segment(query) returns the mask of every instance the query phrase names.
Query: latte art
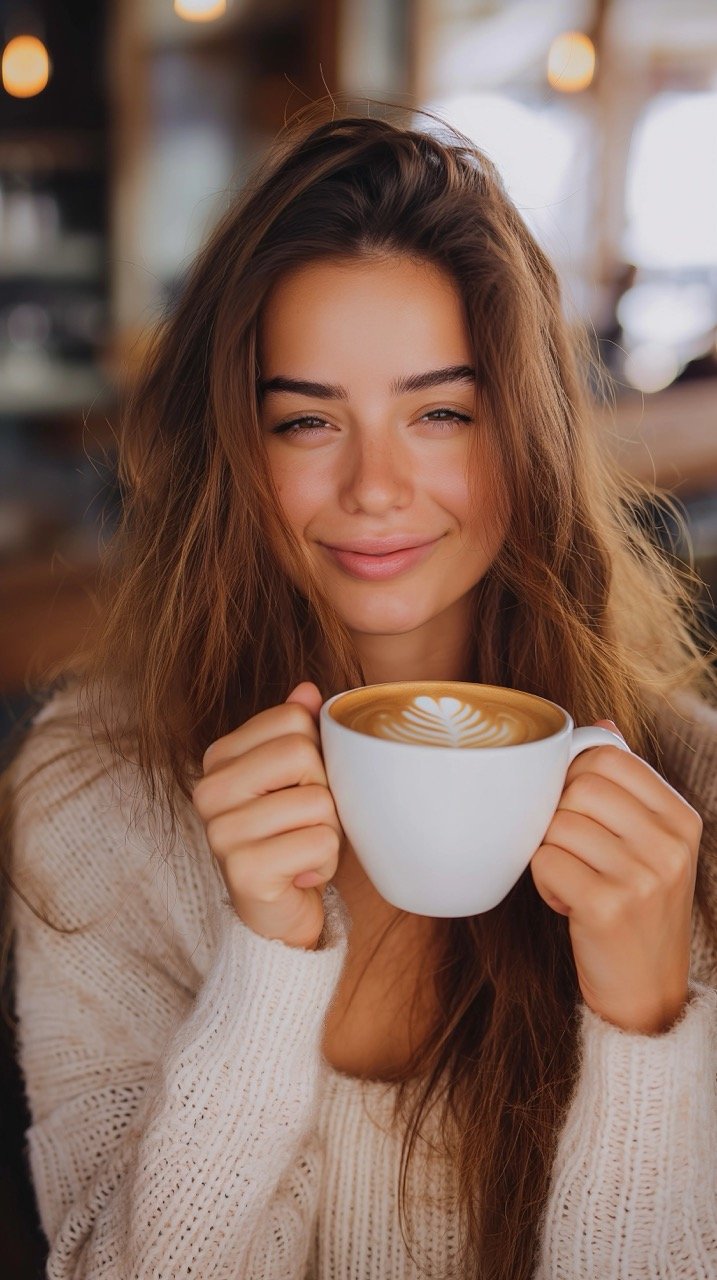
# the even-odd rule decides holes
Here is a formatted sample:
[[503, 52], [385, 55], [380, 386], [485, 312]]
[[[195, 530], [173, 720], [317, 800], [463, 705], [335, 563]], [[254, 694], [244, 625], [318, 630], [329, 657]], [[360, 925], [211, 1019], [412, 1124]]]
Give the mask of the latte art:
[[539, 740], [559, 731], [563, 724], [562, 714], [546, 700], [519, 691], [459, 682], [431, 682], [423, 681], [369, 686], [349, 692], [339, 699], [331, 710], [333, 717], [353, 730], [371, 736], [408, 744], [454, 748], [480, 748], [503, 747]]
[[500, 746], [531, 739], [535, 726], [527, 716], [518, 712], [474, 707], [456, 698], [419, 696], [398, 712], [367, 707], [352, 718], [352, 728], [392, 740], [450, 747]]

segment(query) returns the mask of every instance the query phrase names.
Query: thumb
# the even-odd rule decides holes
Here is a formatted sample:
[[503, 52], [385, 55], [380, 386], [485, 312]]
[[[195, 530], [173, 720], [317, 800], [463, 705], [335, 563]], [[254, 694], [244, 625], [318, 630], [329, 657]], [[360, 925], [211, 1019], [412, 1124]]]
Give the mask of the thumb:
[[307, 708], [318, 723], [319, 711], [324, 699], [317, 685], [309, 681], [303, 681], [298, 684], [286, 698], [285, 702], [299, 702]]

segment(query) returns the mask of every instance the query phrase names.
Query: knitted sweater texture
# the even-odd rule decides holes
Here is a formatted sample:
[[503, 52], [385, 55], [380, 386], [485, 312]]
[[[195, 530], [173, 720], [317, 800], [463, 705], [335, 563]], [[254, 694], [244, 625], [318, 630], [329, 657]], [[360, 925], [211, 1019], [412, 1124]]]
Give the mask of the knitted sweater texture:
[[[133, 803], [133, 774], [98, 764], [98, 750], [78, 726], [65, 741], [79, 749], [53, 762], [62, 743], [30, 730], [12, 766], [16, 782], [42, 763], [46, 767], [16, 801], [13, 872], [24, 893], [65, 932], [46, 927], [14, 894], [16, 1001], [20, 1057], [31, 1115], [28, 1154], [41, 1220], [50, 1245], [47, 1277], [64, 1280], [419, 1280], [398, 1226], [397, 1189], [402, 1135], [390, 1126], [391, 1085], [360, 1081], [333, 1069], [321, 1053], [322, 1027], [346, 958], [351, 919], [336, 889], [326, 887], [324, 949], [309, 952], [261, 937], [244, 925], [229, 902], [198, 816], [188, 803], [179, 842], [167, 857], [157, 815]], [[674, 1026], [657, 1036], [625, 1032], [580, 1005], [580, 1069], [555, 1156], [535, 1280], [717, 1280], [717, 941], [695, 909], [689, 1003]], [[434, 1152], [408, 1166], [412, 1240], [417, 1261], [437, 1276], [458, 1277], [458, 1236], [449, 1170]], [[694, 699], [692, 715], [674, 719], [670, 750], [685, 760], [705, 811], [717, 808], [717, 711]], [[38, 725], [73, 706], [73, 693], [58, 691], [34, 719]], [[717, 909], [717, 866], [707, 867], [713, 908]]]

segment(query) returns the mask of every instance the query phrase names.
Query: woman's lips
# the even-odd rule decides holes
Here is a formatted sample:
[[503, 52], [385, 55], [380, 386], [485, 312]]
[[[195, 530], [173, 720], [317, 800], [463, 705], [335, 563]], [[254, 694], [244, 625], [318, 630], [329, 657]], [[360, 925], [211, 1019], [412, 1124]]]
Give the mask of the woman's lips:
[[367, 580], [383, 579], [395, 576], [426, 559], [439, 539], [415, 548], [408, 548], [385, 555], [378, 556], [337, 550], [322, 544], [331, 557], [348, 573], [352, 576]]

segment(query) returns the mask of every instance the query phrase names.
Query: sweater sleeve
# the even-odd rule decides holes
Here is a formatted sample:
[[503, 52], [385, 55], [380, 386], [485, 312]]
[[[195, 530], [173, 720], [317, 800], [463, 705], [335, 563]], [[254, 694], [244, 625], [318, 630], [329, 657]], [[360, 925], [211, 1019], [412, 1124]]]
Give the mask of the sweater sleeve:
[[324, 892], [326, 919], [322, 950], [306, 951], [255, 935], [217, 892], [213, 910], [214, 941], [203, 978], [189, 985], [176, 962], [176, 938], [168, 948], [138, 873], [130, 897], [106, 853], [112, 840], [117, 868], [126, 858], [139, 866], [137, 844], [122, 843], [113, 808], [107, 804], [106, 777], [58, 804], [58, 774], [51, 769], [46, 779], [55, 803], [18, 811], [14, 844], [21, 868], [38, 870], [44, 906], [67, 922], [72, 901], [100, 906], [103, 894], [111, 909], [90, 926], [59, 932], [43, 923], [19, 897], [14, 899], [16, 996], [19, 1051], [32, 1122], [27, 1134], [28, 1154], [42, 1224], [50, 1245], [47, 1275], [53, 1280], [174, 1280], [181, 1276], [215, 1280], [302, 1280], [317, 1210], [321, 1157], [316, 1129], [322, 1024], [345, 958], [347, 917], [341, 898], [330, 885]]
[[717, 989], [691, 979], [688, 1003], [676, 1023], [665, 1033], [654, 1035], [627, 1032], [606, 1022], [585, 1005], [581, 1005], [581, 1068], [554, 1162], [536, 1280], [594, 1280], [597, 1276], [618, 1280], [713, 1280], [717, 1275]]

